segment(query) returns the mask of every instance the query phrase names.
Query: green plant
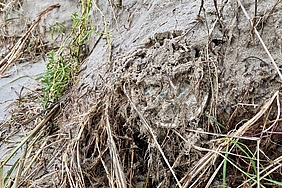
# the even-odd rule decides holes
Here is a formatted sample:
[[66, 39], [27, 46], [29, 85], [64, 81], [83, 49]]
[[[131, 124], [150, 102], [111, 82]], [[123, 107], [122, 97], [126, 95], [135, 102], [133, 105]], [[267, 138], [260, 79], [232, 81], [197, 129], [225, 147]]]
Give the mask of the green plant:
[[58, 58], [55, 57], [55, 52], [53, 51], [49, 54], [48, 61], [48, 62], [46, 66], [47, 72], [46, 70], [45, 74], [38, 78], [44, 83], [44, 107], [47, 108], [50, 101], [56, 101], [62, 94], [68, 85], [70, 81], [72, 72], [73, 71], [71, 65], [67, 63], [67, 62], [62, 55]]
[[[48, 57], [48, 62], [46, 66], [46, 70], [45, 74], [37, 78], [43, 82], [44, 86], [44, 95], [43, 99], [44, 103], [44, 108], [47, 108], [51, 102], [55, 102], [61, 97], [68, 86], [76, 80], [75, 77], [77, 71], [84, 60], [88, 55], [88, 51], [83, 50], [83, 47], [88, 45], [90, 38], [91, 34], [95, 31], [94, 26], [91, 22], [89, 17], [89, 13], [91, 9], [92, 5], [91, 1], [87, 0], [81, 2], [82, 6], [82, 13], [80, 16], [76, 13], [73, 13], [71, 17], [73, 22], [72, 26], [69, 30], [69, 34], [65, 38], [57, 51], [51, 51]], [[64, 32], [68, 29], [61, 23], [56, 21], [56, 25], [51, 26], [51, 37], [54, 38], [55, 30], [64, 35]]]
[[66, 30], [67, 30], [67, 27], [65, 26], [60, 22], [56, 21], [56, 24], [54, 25], [50, 25], [51, 31], [51, 38], [54, 39], [54, 35], [56, 31], [61, 34], [64, 35]]
[[[252, 181], [258, 184], [259, 184], [259, 186], [264, 188], [265, 186], [258, 181], [258, 179], [264, 180], [264, 181], [275, 184], [281, 187], [282, 183], [282, 182], [276, 181], [271, 179], [271, 176], [268, 176], [268, 178], [264, 178], [266, 177], [268, 173], [264, 167], [256, 157], [254, 153], [251, 151], [247, 145], [241, 142], [239, 142], [239, 139], [227, 138], [223, 138], [220, 140], [223, 140], [227, 142], [225, 150], [224, 155], [219, 153], [220, 157], [221, 155], [223, 159], [222, 165], [223, 163], [222, 170], [222, 187], [226, 187], [227, 185], [227, 180], [226, 182], [227, 176], [227, 167], [228, 163], [230, 164], [238, 170]], [[229, 157], [229, 155], [235, 155], [230, 152], [234, 149], [234, 147], [238, 148], [240, 152], [242, 152], [243, 155], [238, 156], [241, 158], [241, 157], [245, 158], [244, 161], [249, 161], [251, 167], [253, 172], [251, 173], [243, 171], [244, 170], [240, 168], [234, 163], [232, 161]], [[224, 125], [220, 124], [217, 120], [206, 114], [203, 114], [207, 117], [213, 122], [219, 126], [224, 129], [226, 129]], [[262, 176], [261, 172], [259, 174], [258, 172], [258, 168], [264, 169], [262, 171], [264, 171], [266, 175]]]
[[[254, 160], [257, 160], [255, 156], [249, 148], [244, 144], [238, 141], [229, 138], [225, 138], [222, 140], [226, 140], [229, 141], [235, 145], [239, 150], [245, 154], [249, 160], [253, 168], [254, 174], [253, 176], [251, 174], [244, 172], [242, 173], [244, 174], [248, 177], [251, 177], [255, 176], [255, 178], [258, 174], [257, 173], [257, 168], [256, 164]], [[226, 180], [227, 168], [227, 164], [229, 152], [229, 145], [226, 146], [224, 161], [223, 164], [223, 183], [223, 187], [226, 187]], [[234, 164], [232, 163], [231, 163], [232, 165]], [[245, 148], [247, 149], [244, 149]]]
[[220, 123], [212, 117], [207, 114], [203, 114], [213, 122], [217, 124], [219, 126], [225, 130], [226, 130], [226, 127]]

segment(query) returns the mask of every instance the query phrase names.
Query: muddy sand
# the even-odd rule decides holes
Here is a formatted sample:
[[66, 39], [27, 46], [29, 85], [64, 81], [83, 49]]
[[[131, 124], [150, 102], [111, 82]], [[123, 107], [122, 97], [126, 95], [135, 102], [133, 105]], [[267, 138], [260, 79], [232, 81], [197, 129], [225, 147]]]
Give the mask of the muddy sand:
[[[87, 49], [88, 55], [77, 74], [77, 79], [68, 89], [58, 103], [57, 110], [47, 122], [41, 135], [35, 137], [38, 141], [30, 152], [22, 171], [21, 177], [18, 183], [22, 187], [186, 187], [250, 187], [260, 185], [266, 187], [279, 187], [281, 179], [281, 136], [279, 91], [281, 86], [281, 40], [282, 4], [278, 0], [262, 1], [219, 1], [193, 1], [189, 0], [175, 1], [144, 1], [127, 0], [120, 6], [111, 1], [96, 1], [97, 8], [92, 7], [90, 17], [98, 34], [93, 34]], [[50, 47], [33, 54], [22, 53], [22, 58], [13, 64], [0, 80], [1, 94], [1, 115], [2, 123], [0, 133], [3, 144], [12, 139], [8, 134], [32, 130], [49, 111], [42, 113], [42, 83], [34, 79], [44, 72]], [[43, 16], [37, 28], [31, 37], [46, 44], [58, 45], [64, 37], [59, 32], [55, 41], [50, 38], [51, 30], [49, 26], [58, 21], [71, 28], [71, 14], [80, 11], [80, 2], [51, 1], [17, 1], [11, 10], [20, 10], [12, 13], [22, 18], [9, 23], [2, 29], [1, 56], [5, 56], [14, 44], [10, 37], [16, 41], [25, 30], [26, 22], [30, 23], [37, 17], [38, 13], [47, 7], [57, 3], [61, 6]], [[106, 26], [111, 37], [110, 43], [103, 34]], [[34, 159], [33, 165], [27, 166], [30, 159]], [[3, 17], [6, 10], [1, 4]], [[13, 109], [5, 110], [8, 105]], [[10, 184], [16, 179], [11, 177]], [[22, 123], [31, 118], [30, 122]], [[11, 114], [13, 121], [9, 120]]]

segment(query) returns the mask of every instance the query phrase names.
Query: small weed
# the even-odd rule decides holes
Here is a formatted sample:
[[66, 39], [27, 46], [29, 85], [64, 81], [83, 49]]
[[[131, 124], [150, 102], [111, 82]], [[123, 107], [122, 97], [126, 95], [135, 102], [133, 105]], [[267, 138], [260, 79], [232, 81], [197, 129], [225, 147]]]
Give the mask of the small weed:
[[[251, 165], [253, 169], [254, 174], [252, 174], [245, 172], [233, 163], [228, 157], [230, 153], [229, 149], [230, 151], [234, 147], [230, 147], [230, 144], [227, 144], [225, 149], [225, 153], [224, 157], [222, 154], [223, 159], [224, 158], [223, 162], [222, 173], [222, 187], [227, 187], [227, 168], [228, 162], [240, 171], [247, 177], [251, 179], [256, 182], [256, 178], [260, 175], [257, 172], [257, 165], [255, 161], [257, 160], [254, 153], [250, 150], [248, 146], [243, 143], [233, 139], [229, 138], [222, 138], [222, 140], [226, 140], [228, 143], [232, 143], [236, 147], [243, 153], [250, 162]], [[203, 114], [207, 117], [213, 122], [219, 126], [224, 129], [226, 129], [225, 126], [218, 122], [217, 120], [206, 114]], [[264, 187], [261, 183], [260, 186], [260, 187]], [[263, 167], [261, 164], [260, 166], [263, 168]], [[277, 182], [274, 183], [278, 184]]]
[[[71, 83], [75, 82], [75, 76], [80, 66], [87, 56], [89, 55], [87, 50], [83, 50], [85, 46], [87, 46], [89, 42], [91, 34], [95, 31], [94, 26], [91, 22], [89, 17], [89, 13], [93, 4], [90, 1], [86, 0], [81, 2], [82, 6], [82, 14], [80, 17], [77, 13], [73, 13], [71, 17], [73, 21], [72, 27], [70, 28], [70, 32], [63, 41], [60, 47], [57, 51], [51, 51], [49, 55], [45, 74], [37, 78], [43, 82], [44, 86], [44, 95], [43, 99], [44, 103], [44, 109], [48, 108], [49, 104], [58, 100], [63, 94], [67, 87], [71, 85]], [[61, 22], [56, 22], [56, 24], [51, 27], [51, 36], [53, 40], [55, 31], [59, 32], [60, 34], [65, 35], [65, 31], [67, 31], [67, 27], [65, 27]]]
[[54, 35], [56, 31], [62, 35], [65, 35], [65, 31], [67, 30], [66, 26], [65, 26], [60, 22], [57, 21], [55, 25], [50, 25], [51, 31], [51, 37], [54, 41]]
[[43, 75], [37, 79], [41, 79], [44, 84], [44, 108], [47, 108], [50, 101], [51, 100], [55, 101], [56, 100], [61, 96], [65, 89], [68, 85], [70, 81], [72, 72], [73, 71], [71, 66], [67, 62], [62, 55], [59, 59], [56, 59], [54, 50], [49, 54], [48, 61], [47, 67], [46, 65], [47, 70], [44, 75]]
[[[249, 148], [244, 144], [238, 141], [230, 139], [231, 138], [224, 138], [223, 140], [229, 141], [235, 145], [239, 150], [245, 154], [250, 161], [254, 171], [255, 177], [259, 174], [257, 174], [257, 169], [256, 164], [254, 160], [256, 160], [255, 156]], [[229, 149], [229, 145], [227, 145], [225, 152], [225, 154], [223, 166], [223, 175], [222, 179], [223, 183], [223, 187], [226, 187], [227, 168], [228, 156], [230, 154]], [[244, 172], [244, 173], [247, 177], [251, 177], [251, 174]], [[247, 149], [244, 149], [245, 148]]]

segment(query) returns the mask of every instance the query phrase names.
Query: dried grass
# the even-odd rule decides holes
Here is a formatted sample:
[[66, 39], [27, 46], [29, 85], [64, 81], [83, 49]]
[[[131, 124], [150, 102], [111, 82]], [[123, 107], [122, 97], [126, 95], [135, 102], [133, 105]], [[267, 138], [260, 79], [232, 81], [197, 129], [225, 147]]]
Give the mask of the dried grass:
[[24, 48], [29, 37], [39, 23], [41, 19], [42, 16], [51, 11], [54, 9], [59, 7], [58, 3], [57, 5], [54, 5], [50, 6], [40, 13], [37, 18], [26, 32], [17, 42], [11, 50], [0, 62], [0, 78], [1, 78], [6, 70], [15, 62], [16, 62], [21, 55]]
[[[155, 77], [148, 73], [157, 66], [157, 62], [147, 61], [143, 68], [147, 74], [133, 72], [136, 64], [130, 57], [139, 58], [140, 52], [115, 59], [108, 71], [98, 76], [94, 86], [81, 91], [81, 85], [77, 84], [50, 111], [40, 111], [37, 103], [22, 102], [17, 111], [14, 112], [13, 121], [7, 122], [2, 127], [9, 128], [21, 123], [25, 129], [30, 128], [32, 136], [25, 138], [30, 141], [27, 145], [15, 179], [11, 180], [13, 186], [28, 187], [139, 187], [206, 187], [215, 186], [217, 181], [221, 183], [221, 171], [225, 159], [230, 167], [227, 175], [231, 180], [227, 184], [238, 183], [232, 180], [239, 177], [240, 187], [251, 187], [266, 184], [266, 176], [279, 181], [282, 157], [267, 154], [269, 143], [274, 135], [281, 132], [270, 131], [279, 123], [280, 110], [279, 91], [273, 91], [272, 97], [264, 101], [264, 105], [243, 124], [238, 128], [233, 125], [234, 118], [238, 121], [247, 116], [237, 114], [238, 108], [230, 115], [229, 124], [234, 126], [234, 130], [223, 134], [218, 134], [220, 127], [202, 115], [203, 111], [209, 111], [216, 118], [218, 111], [217, 107], [219, 87], [218, 62], [209, 50], [210, 38], [201, 50], [205, 52], [195, 61], [188, 72], [190, 63], [179, 66], [176, 72], [169, 72], [169, 65], [157, 71]], [[158, 119], [159, 113], [166, 107], [168, 99], [155, 98], [144, 95], [144, 91], [150, 86], [155, 86], [159, 80], [163, 83], [162, 87], [166, 87], [177, 93], [177, 89], [183, 80], [190, 80], [190, 89], [178, 100], [174, 100], [177, 107], [172, 106], [174, 113], [170, 122], [160, 122], [170, 115], [162, 112], [163, 117]], [[197, 92], [199, 88], [212, 90], [210, 104], [205, 107], [200, 107], [202, 111], [194, 122], [187, 122], [188, 113], [184, 110], [185, 101], [193, 92], [201, 96], [206, 96]], [[256, 154], [256, 160], [257, 173], [253, 176], [241, 176], [245, 173], [250, 174], [254, 173], [250, 160], [234, 143], [239, 141], [246, 144], [251, 151]], [[218, 22], [222, 25], [220, 14], [221, 9], [216, 8], [217, 16], [216, 21], [208, 32], [210, 37]], [[256, 132], [260, 133], [260, 137], [254, 138], [249, 137]], [[190, 77], [186, 76], [192, 72], [198, 73]], [[178, 38], [180, 42], [188, 32]], [[154, 99], [159, 99], [160, 103], [154, 103]], [[268, 129], [260, 125], [270, 125]], [[53, 111], [59, 109], [58, 114]], [[271, 122], [276, 113], [276, 118]], [[6, 136], [5, 141], [10, 138]], [[277, 109], [272, 107], [276, 105]]]

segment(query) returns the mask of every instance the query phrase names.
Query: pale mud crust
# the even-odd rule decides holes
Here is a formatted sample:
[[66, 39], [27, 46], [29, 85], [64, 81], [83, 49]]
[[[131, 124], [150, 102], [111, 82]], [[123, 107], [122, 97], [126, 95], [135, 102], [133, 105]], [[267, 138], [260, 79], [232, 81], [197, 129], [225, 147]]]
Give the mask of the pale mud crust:
[[[82, 66], [76, 83], [61, 100], [59, 112], [50, 125], [46, 144], [35, 166], [21, 183], [22, 186], [31, 187], [105, 187], [119, 187], [117, 179], [124, 177], [128, 187], [177, 187], [177, 183], [155, 143], [152, 134], [156, 137], [168, 161], [181, 184], [196, 187], [205, 187], [220, 163], [224, 160], [220, 157], [212, 161], [193, 179], [189, 179], [193, 171], [208, 152], [196, 148], [215, 150], [223, 142], [220, 137], [194, 132], [201, 131], [226, 134], [234, 132], [255, 115], [263, 104], [281, 87], [281, 80], [243, 13], [236, 1], [218, 2], [216, 11], [213, 0], [205, 1], [200, 13], [201, 4], [197, 1], [186, 0], [174, 2], [156, 1], [152, 2], [144, 1], [140, 3], [133, 1], [124, 2], [122, 10], [105, 2], [98, 3], [109, 23], [109, 33], [115, 37], [112, 41], [113, 48], [110, 53], [105, 39], [94, 35], [90, 57]], [[280, 69], [281, 65], [281, 34], [282, 4], [275, 5], [276, 0], [258, 2], [256, 24], [260, 34]], [[261, 138], [260, 152], [261, 165], [268, 166], [282, 154], [281, 135], [275, 134]], [[250, 128], [246, 134], [258, 133], [276, 117], [278, 105], [274, 104], [271, 110]], [[230, 163], [227, 170], [227, 186], [236, 188], [248, 179]], [[229, 155], [230, 159], [246, 172], [254, 173], [243, 152], [237, 148], [230, 151], [239, 156]], [[242, 2], [252, 19], [254, 16], [254, 1], [249, 0]], [[216, 174], [210, 187], [222, 187], [222, 170]], [[99, 16], [92, 16], [100, 31], [103, 31], [103, 19]], [[255, 154], [257, 142], [241, 140]], [[281, 181], [280, 167], [270, 175], [273, 180]], [[124, 176], [119, 176], [115, 170], [120, 165]], [[145, 120], [154, 132], [149, 133], [144, 124]], [[276, 133], [281, 131], [280, 121], [275, 128]], [[226, 130], [222, 129], [214, 120], [226, 126]], [[268, 184], [262, 180], [266, 187], [276, 187], [272, 184]], [[112, 60], [106, 63], [109, 52]], [[243, 186], [251, 186], [251, 182]], [[118, 156], [115, 162], [113, 156]], [[98, 11], [93, 10], [93, 15]]]
[[[133, 101], [137, 107], [144, 115], [151, 125], [169, 128], [170, 126], [174, 127], [185, 127], [190, 122], [197, 121], [199, 115], [203, 112], [208, 100], [210, 91], [209, 76], [210, 76], [208, 66], [204, 62], [199, 55], [200, 49], [189, 45], [191, 41], [185, 41], [181, 35], [182, 31], [171, 31], [173, 32], [156, 33], [154, 37], [150, 42], [147, 47], [140, 48], [134, 52], [123, 57], [118, 57], [111, 67], [109, 75], [113, 80], [111, 84], [112, 92], [117, 94], [121, 99], [123, 96], [123, 86], [125, 85]], [[131, 114], [137, 114], [133, 112]]]

